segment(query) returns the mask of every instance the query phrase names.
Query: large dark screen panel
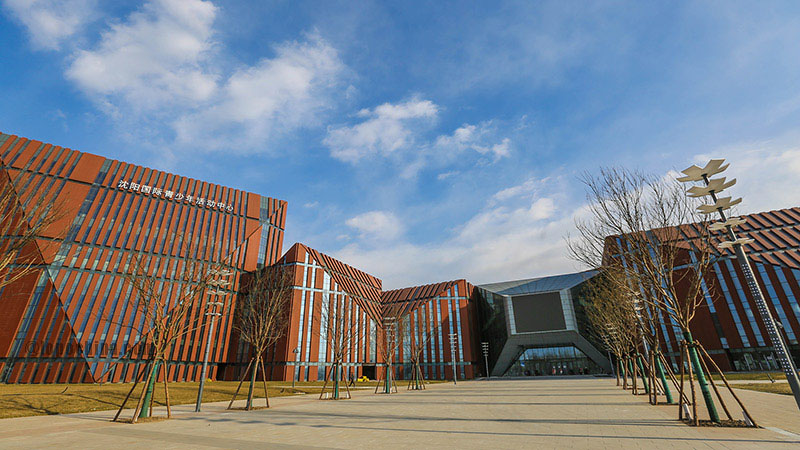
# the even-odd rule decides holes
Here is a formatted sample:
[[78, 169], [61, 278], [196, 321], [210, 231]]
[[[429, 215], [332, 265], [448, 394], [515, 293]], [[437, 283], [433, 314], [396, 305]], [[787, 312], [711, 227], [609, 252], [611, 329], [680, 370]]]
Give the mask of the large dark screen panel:
[[566, 326], [561, 303], [560, 295], [557, 291], [548, 293], [513, 296], [512, 301], [514, 312], [514, 316], [517, 332], [528, 332], [558, 330], [564, 330]]

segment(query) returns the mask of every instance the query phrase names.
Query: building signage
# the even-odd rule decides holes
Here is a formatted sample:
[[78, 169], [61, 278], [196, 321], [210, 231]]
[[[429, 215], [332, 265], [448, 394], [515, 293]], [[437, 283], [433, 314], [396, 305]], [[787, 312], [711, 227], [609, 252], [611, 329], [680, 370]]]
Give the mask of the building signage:
[[163, 190], [157, 187], [153, 187], [123, 180], [119, 180], [117, 188], [153, 196], [170, 200], [183, 201], [198, 206], [205, 207], [222, 211], [233, 212], [233, 205], [227, 204], [223, 202], [217, 202], [213, 200], [174, 192], [170, 190]]

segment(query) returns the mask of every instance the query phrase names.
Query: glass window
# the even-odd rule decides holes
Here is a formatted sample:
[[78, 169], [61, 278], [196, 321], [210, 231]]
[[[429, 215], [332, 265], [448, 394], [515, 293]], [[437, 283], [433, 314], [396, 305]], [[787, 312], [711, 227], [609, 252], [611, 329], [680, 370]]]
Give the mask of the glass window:
[[740, 318], [740, 316], [732, 299], [730, 292], [722, 274], [719, 263], [714, 263], [714, 269], [722, 292], [732, 316], [741, 340], [745, 347], [749, 347], [750, 344]]
[[774, 307], [786, 333], [791, 343], [797, 343], [797, 341], [793, 330], [780, 301], [763, 264], [757, 262], [758, 271], [766, 288], [770, 299]]
[[748, 319], [748, 322], [759, 346], [764, 346], [766, 345], [755, 317], [750, 306], [748, 299], [743, 291], [741, 283], [738, 277], [738, 273], [735, 270], [731, 259], [727, 259], [725, 262], [734, 285], [736, 291]]

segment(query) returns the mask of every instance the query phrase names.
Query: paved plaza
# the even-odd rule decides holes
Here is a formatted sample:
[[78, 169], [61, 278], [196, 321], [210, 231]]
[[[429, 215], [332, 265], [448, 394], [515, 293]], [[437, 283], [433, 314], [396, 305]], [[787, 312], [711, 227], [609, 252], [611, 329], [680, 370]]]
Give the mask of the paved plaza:
[[17, 418], [0, 421], [0, 448], [222, 448], [615, 448], [796, 448], [800, 443], [800, 416], [790, 396], [740, 391], [764, 429], [693, 428], [675, 421], [675, 406], [650, 406], [645, 397], [635, 397], [621, 390], [609, 378], [541, 378], [528, 380], [476, 381], [432, 385], [426, 391], [408, 391], [400, 384], [400, 392], [389, 396], [373, 394], [371, 390], [361, 390], [349, 401], [320, 401], [311, 395], [273, 399], [273, 408], [253, 411], [225, 411], [223, 403], [205, 404], [203, 413], [194, 414], [190, 405], [178, 406], [176, 419], [134, 425], [110, 423], [111, 412]]

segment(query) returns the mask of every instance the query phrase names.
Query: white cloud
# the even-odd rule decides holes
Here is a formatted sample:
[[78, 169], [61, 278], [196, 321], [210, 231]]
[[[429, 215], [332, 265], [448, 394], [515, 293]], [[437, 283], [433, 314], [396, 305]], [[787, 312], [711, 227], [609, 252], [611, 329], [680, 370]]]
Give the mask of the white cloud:
[[328, 106], [331, 87], [336, 84], [344, 68], [335, 49], [315, 33], [306, 35], [303, 40], [272, 45], [273, 56], [262, 58], [251, 66], [235, 66], [218, 51], [221, 46], [214, 25], [219, 9], [213, 2], [201, 0], [150, 0], [124, 20], [110, 25], [93, 48], [75, 50], [67, 71], [67, 77], [111, 115], [121, 120], [129, 130], [136, 126], [172, 131], [179, 148], [214, 150], [223, 149], [244, 153], [268, 151], [270, 139], [317, 121], [318, 114]]
[[458, 171], [452, 170], [454, 171], [449, 171], [437, 174], [437, 178], [439, 181], [444, 180], [450, 178], [459, 174], [459, 171]]
[[267, 150], [257, 148], [273, 136], [311, 124], [317, 120], [318, 114], [328, 107], [329, 91], [344, 68], [335, 49], [319, 37], [310, 36], [308, 41], [283, 43], [275, 47], [276, 56], [271, 59], [262, 59], [256, 66], [244, 68], [233, 73], [210, 105], [195, 112], [184, 115], [174, 123], [178, 141], [182, 143], [199, 145], [208, 148], [230, 148], [233, 144], [256, 150]]
[[391, 245], [372, 246], [362, 241], [351, 243], [334, 253], [336, 257], [357, 267], [363, 267], [384, 280], [384, 285], [392, 288], [447, 279], [464, 278], [477, 283], [515, 279], [574, 271], [578, 269], [573, 261], [569, 260], [564, 237], [573, 226], [573, 214], [579, 209], [558, 207], [562, 185], [551, 180], [548, 194], [539, 196], [517, 196], [499, 205], [489, 204], [440, 241], [423, 244], [401, 241]]
[[543, 187], [548, 185], [552, 180], [549, 178], [540, 179], [536, 178], [531, 178], [522, 183], [496, 192], [492, 197], [492, 202], [500, 202], [524, 195], [531, 195], [535, 192]]
[[722, 148], [711, 153], [696, 156], [694, 162], [701, 165], [712, 159], [725, 158], [731, 165], [721, 176], [737, 179], [737, 184], [724, 193], [744, 199], [739, 208], [739, 213], [751, 213], [800, 206], [800, 148], [794, 145], [795, 140], [788, 138], [789, 144], [774, 142], [757, 142]]
[[[431, 142], [424, 142], [418, 145], [407, 157], [403, 162], [400, 176], [407, 179], [415, 177], [421, 170], [442, 167], [447, 167], [455, 163], [471, 161], [473, 165], [483, 165], [496, 162], [510, 155], [511, 142], [509, 138], [498, 138], [498, 132], [496, 127], [490, 120], [476, 125], [465, 124], [458, 128], [448, 135], [439, 135]], [[471, 156], [491, 156], [490, 160], [481, 157], [477, 162]]]
[[403, 231], [401, 222], [393, 213], [384, 211], [371, 211], [351, 218], [346, 221], [347, 225], [357, 230], [362, 238], [370, 239], [389, 240], [397, 238]]
[[[421, 170], [446, 167], [456, 161], [466, 152], [490, 156], [493, 163], [511, 154], [511, 139], [498, 137], [496, 127], [490, 120], [476, 125], [466, 123], [449, 134], [444, 134], [431, 138], [426, 137], [438, 118], [440, 107], [430, 100], [415, 98], [405, 102], [395, 104], [385, 103], [372, 109], [362, 109], [356, 116], [362, 120], [356, 124], [331, 128], [323, 142], [329, 149], [332, 157], [355, 165], [366, 158], [383, 158], [397, 167], [401, 178], [407, 179], [415, 177]], [[450, 175], [440, 174], [440, 180]]]
[[478, 125], [465, 124], [454, 131], [452, 135], [440, 135], [435, 141], [434, 148], [439, 151], [454, 152], [459, 152], [468, 149], [473, 150], [481, 154], [488, 154], [493, 156], [495, 160], [510, 156], [510, 138], [504, 138], [498, 143], [489, 143], [488, 140], [494, 138], [496, 131], [490, 122], [485, 122]]
[[136, 109], [150, 110], [183, 103], [189, 105], [208, 99], [217, 89], [217, 75], [208, 69], [213, 45], [212, 36], [212, 25], [218, 9], [210, 1], [195, 0], [155, 0], [145, 4], [140, 11], [132, 13], [125, 22], [113, 24], [102, 35], [99, 43], [94, 50], [78, 50], [67, 70], [67, 77], [78, 84], [81, 89], [89, 94], [102, 97], [105, 101], [117, 107], [130, 106]]
[[59, 49], [64, 41], [78, 33], [94, 16], [95, 0], [4, 0], [4, 6], [13, 16], [27, 28], [31, 41], [35, 47], [51, 50]]
[[436, 120], [440, 108], [429, 100], [414, 98], [406, 102], [397, 104], [385, 103], [371, 110], [367, 109], [361, 110], [357, 116], [366, 120], [355, 125], [338, 127], [330, 130], [323, 143], [330, 148], [332, 156], [343, 161], [354, 163], [366, 157], [376, 155], [388, 155], [400, 149], [405, 148], [413, 144], [415, 136], [415, 128], [421, 124], [423, 127], [428, 126]]

